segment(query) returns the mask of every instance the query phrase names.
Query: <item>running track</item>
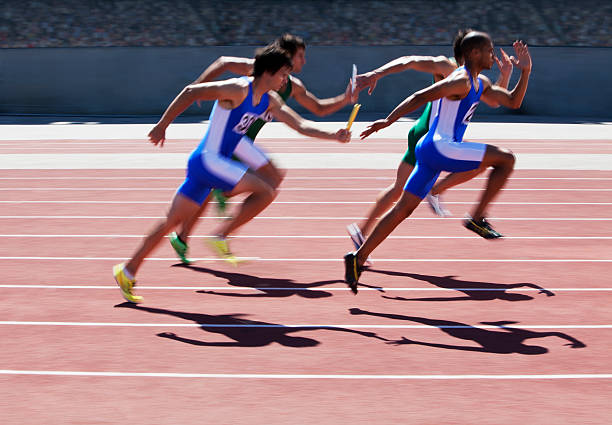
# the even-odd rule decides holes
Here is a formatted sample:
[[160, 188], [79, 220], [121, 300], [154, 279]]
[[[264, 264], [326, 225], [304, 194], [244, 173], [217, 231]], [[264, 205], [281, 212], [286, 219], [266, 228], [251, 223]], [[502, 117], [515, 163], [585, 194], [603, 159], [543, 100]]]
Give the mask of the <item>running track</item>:
[[[124, 304], [111, 276], [112, 265], [127, 258], [165, 209], [184, 172], [174, 164], [198, 142], [190, 133], [169, 141], [161, 152], [147, 145], [133, 125], [109, 137], [104, 126], [86, 126], [75, 138], [73, 125], [48, 130], [49, 138], [27, 138], [40, 130], [32, 126], [14, 135], [15, 127], [7, 126], [0, 144], [0, 232], [5, 242], [0, 248], [0, 334], [2, 340], [0, 382], [3, 394], [0, 415], [3, 424], [210, 423], [283, 424], [287, 423], [536, 424], [608, 424], [611, 418], [612, 374], [609, 349], [612, 344], [612, 282], [612, 171], [587, 161], [595, 157], [609, 162], [612, 144], [588, 126], [583, 127], [584, 140], [568, 139], [569, 131], [554, 137], [500, 140], [493, 143], [511, 148], [523, 163], [491, 209], [491, 221], [509, 237], [500, 241], [484, 241], [462, 228], [460, 218], [470, 208], [484, 182], [481, 177], [449, 192], [445, 198], [456, 217], [439, 220], [423, 205], [374, 252], [374, 268], [363, 273], [359, 295], [353, 296], [342, 282], [341, 256], [352, 247], [343, 228], [364, 215], [378, 191], [391, 182], [395, 172], [384, 163], [397, 164], [405, 147], [402, 135], [342, 145], [280, 133], [259, 142], [282, 161], [296, 161], [296, 154], [308, 159], [291, 168], [276, 201], [233, 240], [234, 252], [253, 259], [237, 268], [213, 258], [201, 241], [218, 223], [214, 210], [200, 221], [192, 246], [193, 268], [179, 266], [168, 243], [164, 243], [140, 269], [138, 291], [146, 300], [139, 308]], [[578, 157], [576, 168], [543, 161], [533, 166], [540, 154], [560, 161]], [[106, 160], [129, 157], [150, 160], [149, 168]], [[315, 158], [348, 162], [352, 167], [325, 168]], [[491, 140], [497, 136], [494, 125], [473, 137]], [[89, 168], [75, 166], [74, 158], [100, 165]]]

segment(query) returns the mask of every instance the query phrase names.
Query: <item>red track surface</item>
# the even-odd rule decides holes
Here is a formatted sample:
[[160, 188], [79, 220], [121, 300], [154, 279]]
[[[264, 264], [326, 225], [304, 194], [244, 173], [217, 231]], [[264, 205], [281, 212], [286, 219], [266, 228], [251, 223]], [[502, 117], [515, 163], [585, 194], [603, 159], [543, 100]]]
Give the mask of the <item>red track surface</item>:
[[[0, 172], [0, 230], [6, 241], [0, 248], [1, 281], [0, 320], [3, 401], [0, 416], [5, 424], [199, 423], [296, 424], [308, 423], [531, 424], [608, 424], [612, 416], [610, 376], [584, 377], [612, 373], [609, 351], [612, 341], [612, 325], [610, 266], [612, 257], [611, 221], [612, 172], [519, 170], [491, 208], [492, 222], [509, 238], [492, 242], [473, 237], [458, 220], [477, 198], [484, 180], [475, 180], [449, 192], [445, 198], [456, 218], [435, 219], [424, 204], [374, 252], [374, 268], [363, 273], [361, 292], [353, 297], [342, 282], [341, 256], [352, 247], [343, 227], [366, 214], [369, 202], [393, 179], [393, 170], [290, 170], [276, 203], [241, 231], [232, 246], [238, 255], [260, 257], [236, 268], [214, 259], [199, 260], [190, 268], [178, 266], [169, 244], [164, 243], [142, 267], [138, 287], [146, 302], [137, 308], [124, 305], [110, 273], [112, 265], [128, 257], [164, 210], [183, 173], [178, 170], [4, 170]], [[562, 152], [563, 142], [533, 141], [524, 144], [499, 142], [517, 152]], [[570, 145], [581, 153], [609, 153], [609, 144], [592, 141]], [[218, 219], [203, 217], [196, 232], [200, 236], [211, 233]], [[193, 238], [191, 256], [211, 258], [200, 238]], [[1, 153], [42, 145], [5, 142]], [[81, 372], [86, 376], [37, 374], [29, 376], [22, 371]], [[66, 143], [47, 152], [91, 152]], [[184, 153], [194, 142], [181, 141], [167, 146]], [[368, 152], [374, 144], [352, 144], [352, 152]], [[342, 151], [343, 147], [327, 144], [315, 152]], [[99, 372], [137, 374], [133, 376], [92, 376]], [[404, 144], [396, 142], [386, 150], [401, 153]], [[312, 142], [296, 141], [294, 146], [313, 149]], [[268, 142], [270, 151], [292, 152]], [[581, 375], [573, 378], [553, 379], [560, 375]], [[144, 151], [134, 142], [134, 152]]]

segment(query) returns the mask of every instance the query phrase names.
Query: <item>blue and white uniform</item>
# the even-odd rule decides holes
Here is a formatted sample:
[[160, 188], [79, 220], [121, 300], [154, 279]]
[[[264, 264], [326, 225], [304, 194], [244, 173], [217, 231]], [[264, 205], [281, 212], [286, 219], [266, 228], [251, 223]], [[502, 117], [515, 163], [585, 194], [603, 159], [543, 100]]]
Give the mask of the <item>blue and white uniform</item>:
[[191, 154], [188, 161], [186, 179], [179, 188], [177, 192], [201, 205], [213, 187], [226, 191], [232, 190], [242, 178], [248, 169], [243, 163], [230, 159], [235, 152], [240, 158], [248, 158], [247, 165], [254, 169], [266, 164], [268, 160], [265, 154], [255, 146], [245, 133], [253, 122], [258, 119], [270, 120], [270, 116], [266, 111], [269, 105], [269, 97], [267, 93], [262, 95], [259, 104], [253, 106], [253, 84], [249, 80], [248, 94], [242, 103], [233, 109], [224, 109], [216, 100], [211, 113], [208, 130], [200, 143]]
[[[460, 100], [440, 99], [438, 107], [428, 132], [418, 143], [415, 151], [417, 160], [416, 165], [403, 189], [423, 199], [431, 189], [438, 177], [441, 171], [458, 172], [473, 170], [480, 166], [486, 150], [486, 145], [480, 143], [462, 142], [463, 136], [479, 102], [483, 89], [483, 80], [478, 77], [478, 88], [475, 87], [474, 81], [470, 77], [471, 85], [470, 90], [466, 97]], [[462, 66], [456, 70], [451, 75], [461, 72], [466, 68]], [[432, 106], [432, 117], [435, 112]]]

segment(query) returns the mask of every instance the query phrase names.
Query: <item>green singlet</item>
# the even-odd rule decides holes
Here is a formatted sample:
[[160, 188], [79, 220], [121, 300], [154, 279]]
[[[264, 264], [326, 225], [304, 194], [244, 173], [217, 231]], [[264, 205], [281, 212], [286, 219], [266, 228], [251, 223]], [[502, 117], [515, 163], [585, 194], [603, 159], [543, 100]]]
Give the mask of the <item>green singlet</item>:
[[418, 142], [429, 130], [429, 124], [432, 104], [429, 101], [426, 105], [424, 110], [420, 117], [410, 130], [408, 134], [408, 148], [402, 160], [410, 165], [415, 166], [416, 162], [415, 148]]
[[[261, 119], [257, 119], [249, 128], [246, 133], [249, 138], [254, 141], [257, 135], [266, 122]], [[277, 92], [286, 103], [291, 94], [292, 88], [291, 76], [288, 77], [285, 89]]]

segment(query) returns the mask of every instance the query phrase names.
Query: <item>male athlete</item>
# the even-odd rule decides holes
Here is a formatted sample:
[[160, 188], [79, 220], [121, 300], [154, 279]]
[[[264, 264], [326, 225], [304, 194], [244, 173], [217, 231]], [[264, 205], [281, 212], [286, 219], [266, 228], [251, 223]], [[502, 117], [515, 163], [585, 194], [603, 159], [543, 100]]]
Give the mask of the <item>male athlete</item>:
[[191, 154], [188, 161], [186, 179], [176, 192], [167, 215], [144, 240], [131, 259], [126, 263], [115, 265], [112, 271], [126, 301], [137, 303], [142, 301], [142, 297], [132, 294], [136, 274], [143, 261], [169, 231], [197, 212], [213, 187], [222, 189], [233, 195], [249, 193], [236, 214], [231, 220], [224, 221], [214, 234], [213, 245], [229, 262], [235, 260], [230, 252], [225, 238], [240, 226], [248, 222], [272, 202], [277, 191], [264, 180], [253, 173], [245, 165], [231, 159], [233, 152], [243, 151], [255, 156], [264, 156], [244, 134], [256, 118], [276, 118], [302, 134], [312, 137], [336, 140], [344, 143], [350, 141], [350, 131], [343, 129], [333, 132], [318, 128], [314, 122], [305, 120], [287, 106], [273, 90], [279, 90], [286, 80], [291, 70], [291, 59], [283, 49], [274, 46], [258, 50], [255, 59], [252, 77], [234, 78], [222, 81], [190, 85], [184, 88], [169, 106], [153, 129], [149, 132], [149, 139], [153, 144], [163, 146], [167, 126], [196, 100], [216, 100], [211, 115], [208, 129], [202, 141]]
[[[307, 90], [303, 82], [291, 74], [278, 92], [284, 102], [292, 97], [303, 107], [318, 116], [325, 116], [336, 112], [345, 106], [354, 103], [357, 97], [357, 91], [352, 92], [350, 81], [344, 93], [333, 98], [319, 99]], [[247, 58], [222, 56], [213, 62], [198, 78], [194, 84], [212, 81], [227, 71], [239, 75], [252, 75], [254, 59]], [[305, 53], [306, 45], [303, 39], [291, 34], [284, 34], [272, 43], [288, 52], [293, 64], [292, 73], [300, 73], [306, 62]], [[203, 213], [210, 199], [210, 196], [195, 214], [184, 221], [178, 234], [173, 232], [170, 236], [170, 242], [182, 262], [187, 264], [188, 239], [191, 232], [198, 219]], [[271, 185], [276, 189], [283, 180], [285, 173], [281, 171], [270, 161], [263, 165], [255, 159], [243, 155], [239, 160], [254, 170]], [[267, 121], [263, 119], [257, 119], [249, 128], [245, 135], [254, 141], [258, 133]], [[214, 190], [213, 194], [221, 206], [225, 205], [225, 197], [221, 190]]]
[[[374, 205], [370, 210], [366, 218], [359, 224], [353, 223], [346, 228], [357, 250], [365, 239], [363, 235], [368, 235], [374, 222], [399, 198], [406, 181], [413, 169], [416, 162], [415, 149], [417, 143], [427, 132], [436, 114], [439, 100], [427, 103], [423, 112], [408, 134], [408, 147], [397, 170], [395, 183], [379, 192]], [[453, 48], [454, 60], [443, 56], [434, 57], [426, 56], [406, 56], [398, 58], [372, 71], [357, 76], [356, 80], [358, 91], [367, 86], [371, 95], [379, 79], [390, 74], [402, 72], [410, 69], [433, 74], [433, 83], [437, 82], [445, 78], [464, 63], [461, 51], [460, 44], [464, 37], [472, 29], [463, 29], [458, 31], [453, 41]], [[470, 179], [483, 170], [473, 170], [468, 172], [451, 174], [434, 186], [426, 198], [435, 213], [441, 216], [447, 216], [451, 214], [443, 207], [438, 194], [451, 187], [464, 182]], [[502, 59], [494, 58], [500, 71], [500, 76], [495, 84], [506, 89], [513, 69], [512, 59], [501, 49]], [[499, 107], [483, 97], [484, 102], [493, 107]]]
[[476, 208], [466, 226], [476, 225], [495, 233], [485, 218], [485, 209], [506, 182], [514, 167], [515, 158], [511, 153], [490, 145], [462, 141], [467, 126], [482, 96], [493, 102], [514, 109], [520, 107], [525, 95], [532, 64], [526, 44], [518, 41], [513, 44], [517, 60], [516, 64], [521, 70], [521, 77], [512, 91], [492, 85], [488, 78], [480, 74], [482, 70], [491, 68], [494, 62], [494, 46], [488, 34], [473, 30], [465, 36], [460, 45], [465, 65], [458, 68], [443, 80], [413, 94], [400, 103], [387, 117], [371, 124], [361, 134], [362, 139], [390, 125], [401, 117], [428, 102], [440, 99], [435, 117], [427, 134], [419, 142], [416, 148], [416, 166], [408, 179], [398, 203], [385, 214], [358, 250], [345, 255], [345, 280], [353, 292], [357, 293], [357, 284], [365, 261], [373, 250], [405, 219], [409, 216], [431, 189], [441, 171], [460, 172], [492, 167], [486, 187]]

